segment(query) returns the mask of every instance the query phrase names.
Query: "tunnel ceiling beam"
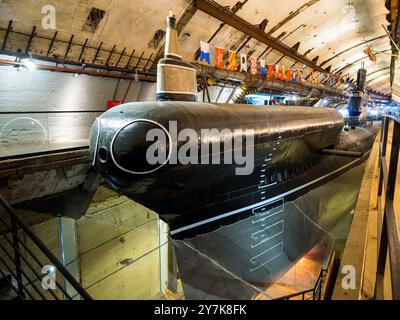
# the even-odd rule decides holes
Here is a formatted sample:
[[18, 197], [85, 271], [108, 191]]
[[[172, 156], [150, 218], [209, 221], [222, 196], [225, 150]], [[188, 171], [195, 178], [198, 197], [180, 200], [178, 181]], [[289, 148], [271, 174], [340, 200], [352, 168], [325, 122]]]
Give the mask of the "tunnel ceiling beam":
[[[361, 61], [369, 58], [369, 56], [367, 55], [354, 61], [342, 67], [335, 70], [333, 70], [333, 73], [337, 74], [351, 67], [355, 64]], [[375, 54], [381, 54], [386, 53], [391, 51], [391, 49], [387, 49], [389, 50], [384, 50], [376, 52]]]
[[[232, 7], [230, 11], [234, 14], [236, 13], [243, 8], [243, 7], [248, 1], [249, 0], [245, 0], [243, 1], [239, 1]], [[217, 30], [216, 30], [208, 40], [207, 42], [209, 43], [216, 37], [226, 24], [225, 23], [221, 23]], [[200, 55], [200, 49], [199, 47], [196, 51], [194, 56], [194, 60], [198, 60]]]
[[263, 32], [258, 28], [249, 23], [245, 20], [227, 10], [223, 7], [215, 3], [208, 0], [196, 0], [196, 5], [198, 9], [211, 16], [244, 33], [276, 50], [297, 61], [319, 72], [325, 72], [325, 70], [307, 58], [288, 46]]
[[380, 36], [364, 41], [361, 42], [346, 49], [336, 54], [330, 58], [322, 62], [321, 65], [322, 66], [335, 59], [341, 55], [350, 51], [360, 46], [382, 39], [387, 37], [386, 33], [385, 35]]
[[390, 69], [390, 67], [385, 67], [387, 68], [383, 68], [372, 72], [367, 74], [367, 78], [374, 74], [384, 71]]

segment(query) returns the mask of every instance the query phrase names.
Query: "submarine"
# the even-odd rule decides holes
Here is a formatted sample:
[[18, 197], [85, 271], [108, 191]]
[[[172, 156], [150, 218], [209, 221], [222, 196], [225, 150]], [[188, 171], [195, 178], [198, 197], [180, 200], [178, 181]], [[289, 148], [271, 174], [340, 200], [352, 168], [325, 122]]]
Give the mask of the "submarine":
[[[158, 62], [157, 101], [128, 103], [112, 108], [96, 119], [90, 134], [90, 149], [93, 167], [112, 188], [154, 211], [169, 224], [171, 235], [178, 237], [204, 232], [246, 216], [267, 214], [269, 208], [295, 198], [314, 187], [332, 179], [367, 159], [378, 128], [356, 128], [348, 132], [343, 131], [344, 119], [334, 108], [281, 106], [261, 108], [247, 105], [203, 103], [197, 102], [196, 72], [191, 65], [183, 61], [179, 51], [175, 17], [170, 15], [167, 19], [167, 31], [165, 57]], [[228, 153], [232, 154], [235, 147], [225, 148], [226, 133], [232, 141], [238, 136], [235, 132], [241, 131], [242, 150], [247, 150], [245, 132], [252, 129], [252, 172], [244, 175], [237, 174], [238, 169], [243, 168], [243, 163], [224, 161]], [[214, 143], [220, 144], [218, 153], [211, 156], [219, 159], [218, 163], [199, 161], [194, 164], [171, 161], [171, 154], [184, 147], [197, 149], [190, 157], [199, 159], [203, 156], [199, 150], [207, 143], [212, 150]], [[147, 158], [147, 152], [154, 144], [147, 136], [152, 130], [164, 132], [167, 138], [158, 140], [158, 147], [166, 154], [162, 162], [151, 164]], [[191, 133], [180, 140], [171, 136], [171, 122], [175, 125], [174, 131], [182, 133], [189, 128]], [[204, 130], [219, 132], [205, 143], [201, 133]]]
[[167, 223], [179, 271], [174, 277], [181, 277], [186, 299], [252, 299], [265, 294], [265, 289], [272, 284], [315, 246], [332, 236], [332, 232], [354, 208], [363, 172], [363, 164], [368, 158], [375, 138], [379, 130], [377, 126], [353, 128], [344, 131], [344, 119], [338, 111], [329, 107], [277, 106], [256, 107], [251, 105], [206, 103], [197, 102], [197, 82], [195, 69], [180, 56], [174, 15], [168, 15], [165, 54], [158, 64], [156, 101], [129, 103], [114, 107], [97, 118], [90, 131], [90, 150], [92, 166], [109, 187], [154, 211]]

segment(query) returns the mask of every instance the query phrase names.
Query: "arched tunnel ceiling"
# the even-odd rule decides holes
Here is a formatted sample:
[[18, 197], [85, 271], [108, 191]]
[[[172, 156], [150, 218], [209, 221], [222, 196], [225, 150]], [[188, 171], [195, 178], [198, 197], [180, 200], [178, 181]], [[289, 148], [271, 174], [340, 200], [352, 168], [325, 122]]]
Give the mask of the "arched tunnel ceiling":
[[[310, 59], [318, 58], [317, 64], [336, 72], [349, 73], [353, 79], [358, 69], [363, 61], [368, 73], [367, 83], [371, 88], [390, 94], [390, 72], [391, 50], [390, 41], [382, 27], [388, 25], [386, 18], [387, 11], [384, 0], [286, 0], [242, 0], [245, 4], [236, 14], [253, 25], [258, 25], [265, 19], [269, 20], [264, 31], [290, 47], [300, 42], [298, 52]], [[126, 0], [122, 1], [110, 0], [17, 0], [2, 0], [0, 4], [0, 14], [1, 40], [5, 35], [9, 20], [13, 20], [13, 30], [30, 35], [33, 26], [37, 27], [37, 35], [52, 38], [56, 30], [45, 30], [42, 26], [42, 20], [45, 15], [42, 11], [43, 6], [52, 5], [56, 8], [56, 21], [57, 39], [63, 39], [65, 43], [55, 43], [51, 54], [62, 54], [69, 39], [74, 35], [73, 43], [82, 44], [88, 39], [88, 45], [96, 49], [103, 41], [102, 47], [110, 50], [115, 46], [115, 51], [120, 52], [126, 47], [127, 56], [134, 49], [136, 59], [143, 53], [143, 63], [150, 57], [154, 58], [161, 49], [162, 41], [156, 45], [152, 41], [157, 30], [165, 30], [165, 18], [171, 10], [179, 17], [185, 13], [190, 1], [186, 0]], [[265, 55], [266, 45], [254, 39], [249, 40], [244, 47], [243, 44], [248, 36], [226, 24], [210, 43], [228, 49], [238, 49], [243, 46], [241, 52], [258, 57], [266, 57], [267, 63], [278, 63], [290, 67], [296, 62], [292, 58], [284, 57], [280, 52], [268, 50]], [[193, 62], [200, 40], [207, 41], [220, 26], [222, 22], [197, 9], [180, 34], [180, 45], [185, 59]], [[95, 32], [83, 28], [92, 8], [103, 9], [106, 13]], [[14, 51], [18, 48], [24, 48], [26, 40], [22, 35], [16, 35], [8, 39], [6, 49]], [[37, 37], [32, 44], [32, 52], [46, 55], [49, 43]], [[378, 53], [376, 63], [371, 62], [363, 51], [368, 47]], [[218, 4], [232, 9], [238, 0], [216, 0]], [[79, 56], [80, 47], [72, 46], [69, 56]], [[83, 55], [90, 61], [96, 50], [87, 50]], [[104, 62], [107, 58], [107, 54], [98, 58]]]

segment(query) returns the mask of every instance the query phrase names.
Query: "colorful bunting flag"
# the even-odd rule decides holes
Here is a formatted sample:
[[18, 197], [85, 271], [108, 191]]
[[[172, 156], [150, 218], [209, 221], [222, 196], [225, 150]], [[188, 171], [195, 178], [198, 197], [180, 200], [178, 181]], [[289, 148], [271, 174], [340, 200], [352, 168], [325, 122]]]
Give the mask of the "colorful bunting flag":
[[318, 72], [314, 72], [314, 78], [315, 84], [319, 84], [321, 80], [321, 78], [320, 80], [321, 74]]
[[241, 73], [243, 71], [247, 72], [248, 69], [247, 64], [247, 55], [245, 54], [241, 54], [241, 65], [240, 69]]
[[209, 65], [211, 64], [210, 57], [210, 47], [209, 43], [207, 43], [200, 41], [200, 61], [201, 63], [204, 59]]
[[265, 64], [265, 60], [261, 59], [260, 60], [260, 74], [264, 74], [266, 73]]
[[268, 64], [268, 78], [270, 81], [273, 77], [274, 71], [274, 65], [272, 64]]
[[336, 78], [335, 75], [331, 74], [329, 74], [329, 77], [328, 82], [331, 86], [332, 85], [336, 82]]
[[229, 50], [229, 61], [227, 69], [231, 71], [237, 71], [238, 67], [237, 68], [236, 55], [236, 51]]
[[222, 69], [223, 65], [223, 62], [224, 48], [219, 47], [215, 47], [215, 54], [216, 62], [216, 66], [218, 69]]
[[289, 81], [290, 81], [292, 76], [292, 72], [290, 68], [288, 68], [286, 72], [286, 80]]
[[250, 73], [253, 75], [257, 74], [257, 61], [256, 57], [251, 57], [250, 60]]
[[284, 81], [285, 79], [286, 68], [283, 66], [281, 68], [281, 80]]
[[296, 71], [294, 68], [292, 71], [292, 82], [294, 82], [295, 84], [296, 80]]
[[280, 69], [279, 65], [275, 65], [275, 71], [274, 78], [276, 79], [280, 78]]
[[[349, 74], [341, 75], [337, 76], [332, 74], [324, 74], [316, 72], [311, 72], [309, 73], [302, 69], [292, 69], [282, 66], [271, 64], [266, 65], [265, 59], [260, 59], [259, 71], [258, 70], [257, 59], [254, 57], [250, 57], [250, 73], [254, 75], [259, 72], [262, 75], [267, 74], [269, 80], [278, 79], [295, 82], [299, 82], [303, 81], [303, 77], [310, 76], [312, 84], [319, 84], [324, 77], [328, 80], [329, 83], [346, 83], [350, 78]], [[210, 44], [202, 41], [200, 41], [200, 62], [204, 61], [211, 66], [210, 55]], [[227, 70], [234, 71], [238, 71], [238, 66], [236, 58], [237, 52], [229, 49], [229, 54]], [[223, 66], [224, 48], [219, 47], [215, 47], [215, 67], [222, 70]], [[240, 56], [240, 71], [248, 72], [248, 59], [247, 55], [242, 53]]]
[[298, 82], [301, 82], [302, 80], [303, 72], [305, 72], [301, 69], [298, 69], [297, 72], [297, 74], [296, 78]]

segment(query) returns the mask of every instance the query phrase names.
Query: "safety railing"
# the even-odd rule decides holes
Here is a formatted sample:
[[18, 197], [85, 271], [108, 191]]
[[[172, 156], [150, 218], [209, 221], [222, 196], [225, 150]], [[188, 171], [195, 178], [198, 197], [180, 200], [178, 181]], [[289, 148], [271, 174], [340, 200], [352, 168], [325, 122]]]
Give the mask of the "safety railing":
[[[375, 295], [378, 300], [382, 295], [382, 291], [379, 293], [376, 291], [383, 287], [386, 269], [389, 269], [390, 275], [389, 276], [391, 284], [392, 299], [396, 300], [400, 300], [400, 247], [399, 226], [395, 209], [395, 198], [398, 206], [400, 201], [399, 196], [395, 197], [396, 180], [399, 174], [398, 170], [400, 141], [400, 119], [393, 116], [384, 116], [382, 123], [382, 131], [380, 143], [379, 158], [378, 202], [377, 208], [378, 214], [377, 220], [378, 240], [377, 281], [376, 286]], [[386, 262], [389, 255], [389, 268], [386, 268]], [[393, 129], [390, 136], [391, 129]]]
[[[20, 299], [41, 300], [91, 300], [91, 297], [80, 284], [50, 250], [26, 224], [22, 220], [4, 198], [0, 194], [0, 277], [8, 281], [10, 287]], [[47, 262], [43, 264], [43, 259]]]
[[312, 289], [310, 289], [296, 293], [277, 298], [276, 300], [321, 300], [322, 295], [322, 291], [324, 284], [325, 277], [327, 273], [327, 269], [322, 269], [320, 272], [315, 285]]

